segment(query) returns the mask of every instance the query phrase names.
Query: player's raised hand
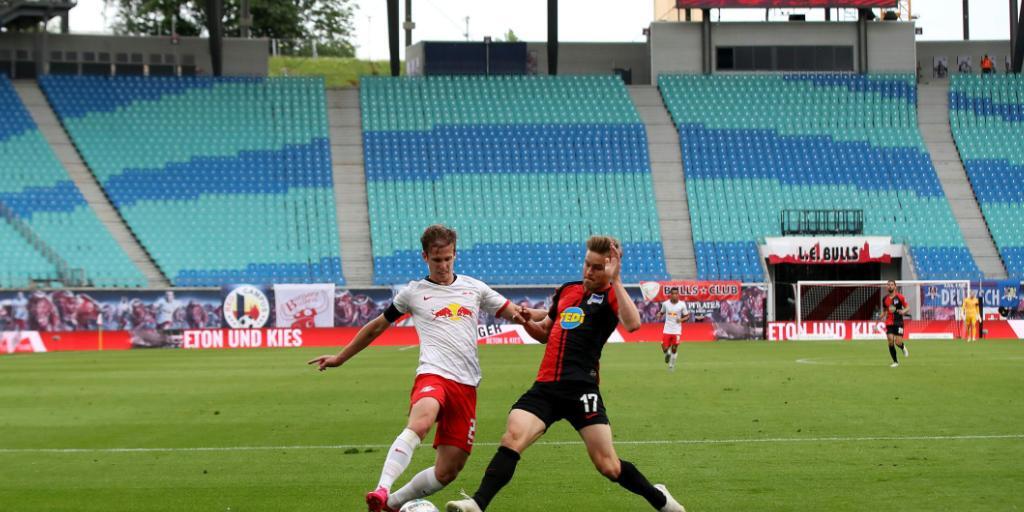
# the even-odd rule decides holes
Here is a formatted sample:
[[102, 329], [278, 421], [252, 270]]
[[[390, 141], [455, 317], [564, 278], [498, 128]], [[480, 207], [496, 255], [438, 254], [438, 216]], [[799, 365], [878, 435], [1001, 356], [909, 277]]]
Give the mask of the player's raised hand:
[[307, 364], [311, 365], [316, 364], [319, 371], [324, 371], [329, 368], [341, 366], [340, 358], [336, 355], [324, 355], [311, 360]]
[[623, 252], [618, 242], [612, 244], [610, 255], [606, 259], [605, 268], [609, 275], [611, 282], [616, 282], [620, 279], [621, 267]]

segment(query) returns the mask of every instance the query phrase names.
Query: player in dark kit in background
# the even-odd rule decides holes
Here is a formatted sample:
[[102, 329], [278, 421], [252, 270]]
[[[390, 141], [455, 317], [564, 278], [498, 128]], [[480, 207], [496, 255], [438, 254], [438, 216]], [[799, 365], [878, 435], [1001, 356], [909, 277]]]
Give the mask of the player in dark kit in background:
[[908, 313], [909, 309], [908, 303], [903, 295], [897, 292], [897, 287], [895, 281], [889, 280], [887, 284], [888, 289], [888, 293], [883, 299], [883, 306], [886, 314], [885, 321], [888, 344], [890, 354], [893, 362], [890, 366], [894, 368], [899, 366], [896, 349], [897, 345], [902, 350], [905, 357], [909, 357], [909, 352], [903, 340], [904, 328], [904, 316]]
[[617, 457], [612, 440], [612, 433], [599, 387], [599, 361], [603, 347], [620, 321], [626, 330], [633, 332], [641, 326], [640, 314], [620, 280], [622, 253], [618, 240], [604, 236], [595, 236], [588, 239], [582, 282], [565, 283], [556, 291], [552, 306], [546, 315], [532, 315], [525, 326], [529, 335], [548, 344], [534, 385], [513, 405], [499, 449], [487, 467], [481, 485], [473, 496], [446, 504], [446, 512], [483, 512], [499, 491], [511, 480], [522, 453], [542, 436], [552, 424], [564, 418], [578, 431], [597, 470], [608, 479], [645, 498], [652, 507], [663, 512], [685, 512], [684, 508], [671, 496], [663, 485], [652, 485], [634, 465]]

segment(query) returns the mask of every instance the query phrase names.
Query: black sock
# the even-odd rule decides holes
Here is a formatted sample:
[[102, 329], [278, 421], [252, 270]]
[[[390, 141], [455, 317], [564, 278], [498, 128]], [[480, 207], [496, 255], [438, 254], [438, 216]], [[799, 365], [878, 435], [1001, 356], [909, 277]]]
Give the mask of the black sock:
[[474, 501], [478, 504], [481, 510], [485, 510], [491, 501], [496, 495], [512, 478], [517, 464], [520, 459], [520, 454], [504, 446], [500, 446], [486, 469], [480, 486], [473, 496]]
[[890, 344], [889, 347], [889, 351], [891, 356], [894, 363], [898, 363], [897, 354], [896, 349], [894, 345]]
[[667, 499], [663, 493], [652, 485], [646, 478], [632, 463], [620, 459], [621, 471], [619, 477], [616, 481], [619, 485], [633, 493], [642, 496], [657, 510], [663, 508], [667, 502]]

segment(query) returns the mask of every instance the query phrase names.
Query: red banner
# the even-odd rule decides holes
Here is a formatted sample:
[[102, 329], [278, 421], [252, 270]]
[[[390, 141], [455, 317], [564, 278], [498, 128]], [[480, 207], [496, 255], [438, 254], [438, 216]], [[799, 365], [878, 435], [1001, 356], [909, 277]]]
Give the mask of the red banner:
[[673, 288], [678, 288], [680, 295], [680, 301], [687, 302], [734, 301], [742, 299], [742, 283], [737, 281], [649, 281], [640, 283], [641, 292], [645, 300], [652, 302], [661, 302], [667, 300], [670, 292]]
[[[883, 321], [811, 321], [802, 323], [799, 329], [795, 322], [769, 322], [766, 338], [770, 341], [802, 340], [868, 340], [873, 339], [882, 340], [886, 339], [886, 327]], [[908, 320], [905, 324], [904, 337], [908, 339], [953, 339], [956, 334], [957, 326], [954, 321], [940, 320]]]
[[781, 8], [785, 7], [792, 8], [885, 8], [897, 6], [897, 0], [677, 0], [677, 8]]

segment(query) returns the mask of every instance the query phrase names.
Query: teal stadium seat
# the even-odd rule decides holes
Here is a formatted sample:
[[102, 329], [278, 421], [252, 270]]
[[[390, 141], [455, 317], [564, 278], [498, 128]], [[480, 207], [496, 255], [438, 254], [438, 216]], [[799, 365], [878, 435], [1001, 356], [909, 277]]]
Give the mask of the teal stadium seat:
[[425, 226], [440, 221], [459, 230], [459, 270], [496, 284], [538, 284], [580, 279], [582, 244], [591, 234], [611, 234], [622, 239], [627, 256], [622, 274], [628, 282], [666, 277], [648, 156], [646, 132], [622, 82], [614, 76], [442, 76], [438, 77], [362, 78], [360, 95], [375, 282], [381, 284], [401, 283], [423, 276], [418, 239]]
[[765, 75], [730, 74], [726, 75], [662, 75], [658, 81], [663, 98], [679, 130], [699, 277], [703, 279], [747, 279], [762, 275], [757, 246], [766, 236], [780, 236], [779, 215], [783, 209], [864, 209], [866, 234], [888, 236], [910, 247], [920, 279], [956, 279], [980, 277], [980, 272], [968, 251], [917, 128], [916, 87], [913, 75], [795, 74]]
[[955, 75], [951, 78], [949, 97], [950, 123], [958, 149], [965, 166], [972, 187], [993, 238], [1010, 277], [1024, 280], [1024, 229], [1021, 225], [1024, 214], [1024, 143], [1024, 79], [1019, 75]]
[[87, 163], [126, 222], [163, 271], [176, 286], [214, 286], [239, 282], [278, 283], [343, 282], [333, 188], [324, 82], [319, 78], [107, 77], [45, 76], [39, 82]]
[[[140, 287], [146, 284], [144, 276], [130, 260], [90, 208], [39, 130], [7, 78], [0, 76], [0, 205], [22, 225], [27, 227], [73, 269], [81, 269], [87, 284], [99, 287]], [[59, 276], [56, 268], [5, 219], [1, 219], [4, 269], [0, 272], [0, 287], [26, 287], [33, 280], [57, 280]]]

